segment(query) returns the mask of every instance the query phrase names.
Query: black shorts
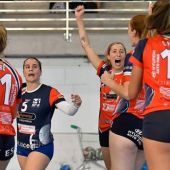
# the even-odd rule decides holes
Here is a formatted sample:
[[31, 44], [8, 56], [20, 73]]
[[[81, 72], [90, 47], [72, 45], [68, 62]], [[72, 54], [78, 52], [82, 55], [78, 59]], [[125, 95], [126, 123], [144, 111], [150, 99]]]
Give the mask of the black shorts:
[[14, 136], [6, 135], [0, 135], [0, 159], [1, 161], [6, 160], [7, 160], [11, 159], [14, 155], [14, 149], [15, 143]]
[[143, 119], [141, 119], [130, 113], [122, 113], [121, 115], [114, 120], [112, 126], [110, 130], [114, 133], [121, 136], [128, 138], [130, 140], [135, 143], [138, 148], [138, 149], [143, 150], [142, 133], [142, 129]]
[[101, 147], [109, 147], [109, 133], [110, 129], [107, 130], [103, 132], [99, 132], [99, 142]]
[[159, 110], [161, 111], [156, 111], [148, 114], [148, 115], [145, 116], [143, 123], [143, 136], [146, 138], [162, 142], [166, 142], [170, 143], [170, 110]]

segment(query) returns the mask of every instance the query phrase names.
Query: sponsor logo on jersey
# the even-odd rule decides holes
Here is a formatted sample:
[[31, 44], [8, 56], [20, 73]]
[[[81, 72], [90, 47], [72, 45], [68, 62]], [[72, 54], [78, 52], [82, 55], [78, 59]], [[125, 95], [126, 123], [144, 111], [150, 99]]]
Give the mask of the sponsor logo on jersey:
[[36, 115], [33, 113], [23, 112], [19, 112], [18, 116], [17, 117], [21, 119], [30, 120], [35, 120], [36, 119]]
[[42, 98], [34, 98], [33, 100], [32, 107], [40, 107], [41, 99]]
[[18, 123], [18, 130], [20, 133], [29, 134], [35, 134], [36, 130], [35, 131], [35, 126], [31, 125], [27, 125]]

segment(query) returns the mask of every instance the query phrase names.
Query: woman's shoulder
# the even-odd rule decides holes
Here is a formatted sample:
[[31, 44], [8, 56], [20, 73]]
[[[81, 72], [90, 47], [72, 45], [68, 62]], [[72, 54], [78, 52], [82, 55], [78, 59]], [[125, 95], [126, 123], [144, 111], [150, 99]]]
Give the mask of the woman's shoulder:
[[41, 87], [45, 89], [50, 91], [53, 90], [58, 90], [56, 88], [46, 84], [42, 84]]

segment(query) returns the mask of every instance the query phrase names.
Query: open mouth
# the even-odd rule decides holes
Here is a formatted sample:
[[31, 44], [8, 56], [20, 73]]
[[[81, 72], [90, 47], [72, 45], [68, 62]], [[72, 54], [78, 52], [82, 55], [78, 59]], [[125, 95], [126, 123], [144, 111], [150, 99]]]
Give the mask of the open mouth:
[[33, 75], [35, 74], [31, 73], [27, 75], [30, 77], [31, 76], [35, 76]]
[[115, 59], [115, 64], [119, 66], [121, 64], [121, 60], [119, 59]]
[[116, 63], [120, 63], [122, 61], [120, 59], [116, 59], [115, 62]]

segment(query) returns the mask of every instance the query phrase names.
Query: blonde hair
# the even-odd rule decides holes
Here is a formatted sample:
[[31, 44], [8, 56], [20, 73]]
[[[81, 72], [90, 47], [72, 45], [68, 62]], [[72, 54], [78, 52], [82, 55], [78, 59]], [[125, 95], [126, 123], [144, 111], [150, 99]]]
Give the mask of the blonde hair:
[[0, 53], [2, 53], [6, 47], [7, 43], [7, 32], [6, 28], [2, 25], [0, 25]]

